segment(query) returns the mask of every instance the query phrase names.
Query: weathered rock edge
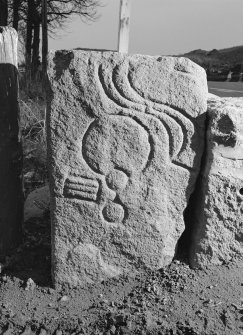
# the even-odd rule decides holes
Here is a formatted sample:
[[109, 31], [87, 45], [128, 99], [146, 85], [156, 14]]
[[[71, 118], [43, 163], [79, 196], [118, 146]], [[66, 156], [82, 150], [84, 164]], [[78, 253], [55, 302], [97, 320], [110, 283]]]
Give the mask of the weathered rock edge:
[[208, 117], [207, 138], [206, 153], [203, 167], [194, 199], [194, 210], [192, 223], [192, 231], [190, 257], [190, 265], [195, 268], [204, 268], [211, 264], [221, 264], [226, 263], [235, 258], [242, 257], [243, 253], [243, 142], [243, 98], [223, 98], [211, 97], [208, 101], [208, 109], [207, 113]]

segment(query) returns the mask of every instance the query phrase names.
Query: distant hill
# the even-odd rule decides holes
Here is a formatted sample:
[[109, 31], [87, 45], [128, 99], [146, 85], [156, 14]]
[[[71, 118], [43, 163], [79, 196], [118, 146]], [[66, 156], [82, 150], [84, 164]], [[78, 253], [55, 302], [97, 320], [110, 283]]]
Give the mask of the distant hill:
[[[185, 56], [201, 66], [204, 67], [207, 73], [208, 80], [226, 81], [227, 79], [230, 81], [242, 81], [243, 77], [241, 73], [243, 72], [243, 46], [239, 46], [235, 47], [218, 50], [214, 49], [210, 51], [206, 51], [201, 49], [194, 50], [179, 56]], [[228, 77], [228, 73], [232, 73], [230, 79]]]
[[215, 49], [211, 50], [212, 51], [207, 51], [199, 49], [191, 51], [182, 55], [182, 56], [190, 58], [193, 61], [207, 69], [223, 67], [230, 69], [240, 64], [243, 64], [243, 46], [238, 46], [236, 47], [228, 48], [219, 50]]

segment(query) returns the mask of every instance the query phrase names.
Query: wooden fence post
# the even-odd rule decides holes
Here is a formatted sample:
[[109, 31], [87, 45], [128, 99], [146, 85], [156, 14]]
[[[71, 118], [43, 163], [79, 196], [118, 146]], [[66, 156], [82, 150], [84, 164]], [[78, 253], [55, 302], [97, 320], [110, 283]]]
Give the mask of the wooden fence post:
[[131, 0], [120, 0], [120, 8], [119, 27], [118, 46], [118, 52], [127, 53], [128, 53], [129, 41], [130, 20], [130, 18]]
[[16, 31], [12, 28], [4, 27], [0, 27], [0, 261], [4, 260], [5, 256], [9, 254], [21, 241], [23, 213], [23, 193], [22, 170], [22, 161], [23, 157], [19, 124], [18, 84], [17, 55], [17, 46], [18, 36]]

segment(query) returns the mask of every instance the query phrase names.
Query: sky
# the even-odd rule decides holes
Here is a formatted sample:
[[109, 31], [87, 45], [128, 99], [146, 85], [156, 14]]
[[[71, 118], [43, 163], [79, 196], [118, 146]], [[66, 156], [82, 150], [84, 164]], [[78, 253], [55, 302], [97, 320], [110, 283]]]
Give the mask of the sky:
[[[220, 49], [234, 46], [243, 45], [243, 0], [131, 0], [132, 4], [131, 11], [130, 39], [129, 46], [129, 53], [133, 54], [160, 55], [176, 55], [197, 49], [211, 50], [212, 49]], [[120, 0], [101, 0], [103, 6], [98, 8], [98, 13], [99, 17], [95, 22], [83, 23], [79, 17], [73, 17], [66, 25], [65, 30], [58, 30], [58, 37], [49, 40], [49, 48], [53, 50], [62, 49], [82, 48], [116, 50], [117, 49], [119, 14]]]

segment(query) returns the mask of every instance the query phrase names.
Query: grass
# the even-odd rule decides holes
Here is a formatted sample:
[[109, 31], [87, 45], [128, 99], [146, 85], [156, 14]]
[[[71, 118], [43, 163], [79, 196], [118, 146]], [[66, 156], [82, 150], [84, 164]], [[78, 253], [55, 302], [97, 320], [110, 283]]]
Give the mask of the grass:
[[[47, 166], [46, 133], [46, 127], [45, 123], [46, 113], [46, 105], [44, 99], [39, 93], [32, 90], [30, 95], [23, 85], [20, 89], [20, 98], [19, 102], [20, 108], [20, 126], [22, 134], [22, 138], [24, 159], [24, 175], [28, 174], [32, 174], [31, 183], [28, 184], [28, 178], [25, 178], [25, 187], [26, 193], [33, 188], [41, 186], [47, 182]], [[38, 82], [34, 84], [38, 87]]]
[[208, 84], [208, 88], [210, 93], [217, 95], [221, 97], [243, 97], [243, 82], [223, 82], [209, 81]]

